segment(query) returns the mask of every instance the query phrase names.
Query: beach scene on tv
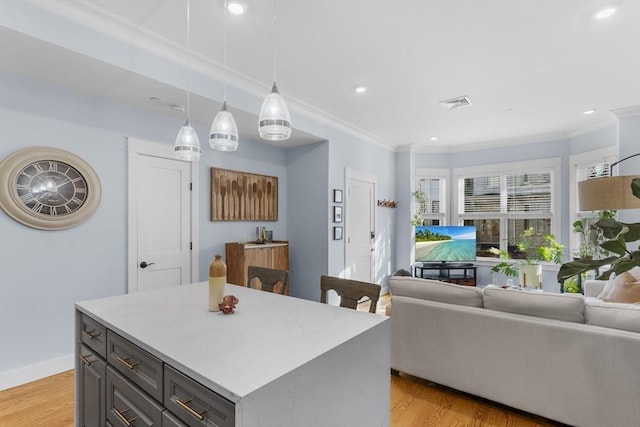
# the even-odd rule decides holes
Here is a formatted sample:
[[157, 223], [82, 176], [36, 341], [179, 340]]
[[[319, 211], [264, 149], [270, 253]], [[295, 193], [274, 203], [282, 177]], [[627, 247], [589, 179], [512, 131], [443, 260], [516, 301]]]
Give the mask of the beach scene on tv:
[[476, 257], [476, 228], [473, 226], [417, 226], [415, 229], [415, 262], [454, 262], [475, 261]]

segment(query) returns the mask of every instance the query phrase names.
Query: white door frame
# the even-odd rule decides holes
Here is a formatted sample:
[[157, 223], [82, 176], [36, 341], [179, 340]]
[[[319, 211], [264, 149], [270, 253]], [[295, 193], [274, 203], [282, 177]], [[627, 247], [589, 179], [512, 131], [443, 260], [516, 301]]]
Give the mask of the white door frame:
[[[172, 145], [132, 138], [127, 138], [128, 164], [128, 282], [127, 287], [128, 293], [137, 292], [138, 256], [138, 220], [137, 215], [138, 207], [137, 180], [139, 164], [139, 155], [152, 156], [176, 161]], [[199, 251], [199, 217], [198, 213], [199, 203], [199, 173], [198, 163], [192, 163], [190, 180], [192, 184], [191, 199], [191, 240], [192, 244], [191, 257], [191, 282], [196, 281], [198, 277], [199, 263], [198, 255]]]
[[[371, 207], [372, 215], [373, 229], [375, 236], [373, 243], [373, 250], [374, 258], [371, 264], [371, 272], [372, 281], [375, 281], [375, 262], [377, 255], [377, 236], [376, 221], [375, 202], [377, 191], [377, 176], [372, 174], [348, 168], [345, 168], [345, 179], [344, 183], [345, 195], [345, 214], [342, 215], [345, 219], [345, 229], [343, 235], [348, 237], [348, 232], [346, 220], [347, 216], [346, 213], [349, 209], [350, 198], [347, 191], [348, 187], [348, 181], [351, 179], [357, 180], [373, 184], [373, 199], [374, 203]], [[349, 257], [347, 239], [344, 239], [344, 258], [343, 271], [346, 270], [346, 266], [348, 265]]]

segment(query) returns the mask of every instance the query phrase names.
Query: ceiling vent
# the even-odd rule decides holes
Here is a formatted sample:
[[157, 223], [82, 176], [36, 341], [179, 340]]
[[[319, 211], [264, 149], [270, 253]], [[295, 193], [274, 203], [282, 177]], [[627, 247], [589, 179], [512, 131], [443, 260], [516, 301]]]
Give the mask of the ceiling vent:
[[440, 105], [444, 108], [450, 110], [458, 108], [472, 105], [471, 100], [466, 96], [458, 97], [442, 101], [440, 101]]

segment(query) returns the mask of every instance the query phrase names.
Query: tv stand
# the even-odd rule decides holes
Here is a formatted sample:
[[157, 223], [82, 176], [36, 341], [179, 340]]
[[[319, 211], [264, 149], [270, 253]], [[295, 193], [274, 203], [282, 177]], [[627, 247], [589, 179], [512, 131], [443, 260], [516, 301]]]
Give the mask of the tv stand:
[[477, 267], [472, 263], [418, 263], [414, 265], [414, 277], [441, 281], [469, 286], [476, 286]]

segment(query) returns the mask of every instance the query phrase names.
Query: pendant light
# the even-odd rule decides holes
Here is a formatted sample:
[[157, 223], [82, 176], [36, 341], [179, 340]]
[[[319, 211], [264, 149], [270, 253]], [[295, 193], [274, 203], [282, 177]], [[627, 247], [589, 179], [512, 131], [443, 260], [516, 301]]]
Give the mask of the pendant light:
[[[190, 99], [189, 82], [187, 77], [187, 118], [184, 125], [182, 126], [177, 135], [174, 147], [174, 152], [177, 159], [193, 162], [198, 161], [201, 155], [201, 148], [198, 136], [194, 128], [190, 126], [189, 118], [190, 108]], [[187, 22], [187, 41], [188, 53], [190, 56], [190, 7], [189, 0], [187, 0], [186, 12]], [[188, 61], [188, 69], [190, 65]]]
[[[238, 147], [238, 132], [236, 123], [231, 113], [226, 108], [227, 104], [226, 97], [227, 99], [226, 83], [224, 83], [224, 101], [221, 109], [217, 114], [213, 121], [210, 129], [209, 140], [210, 147], [215, 150], [222, 151], [236, 151]], [[227, 1], [225, 0], [224, 5], [223, 63], [226, 69], [227, 61]]]
[[291, 132], [290, 113], [284, 99], [278, 90], [276, 83], [276, 72], [277, 68], [276, 57], [276, 3], [274, 3], [274, 23], [273, 46], [274, 82], [271, 92], [266, 97], [262, 105], [259, 117], [259, 131], [260, 137], [266, 140], [276, 141], [280, 141], [289, 139]]

